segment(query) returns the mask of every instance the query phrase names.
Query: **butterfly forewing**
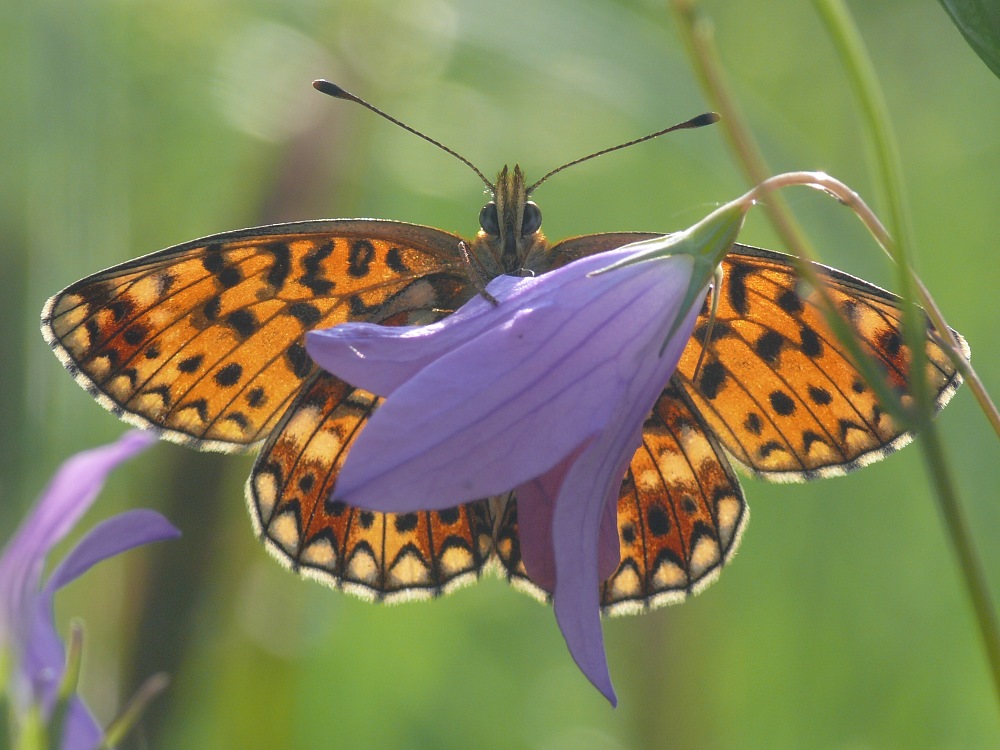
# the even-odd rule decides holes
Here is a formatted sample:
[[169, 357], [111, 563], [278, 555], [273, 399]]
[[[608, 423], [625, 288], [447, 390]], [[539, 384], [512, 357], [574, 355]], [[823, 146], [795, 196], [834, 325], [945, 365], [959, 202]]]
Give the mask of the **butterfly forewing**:
[[315, 367], [304, 349], [304, 331], [349, 320], [430, 322], [418, 312], [439, 311], [469, 296], [467, 276], [459, 250], [460, 238], [438, 230], [393, 222], [345, 220], [278, 225], [217, 235], [146, 256], [82, 280], [50, 299], [43, 313], [43, 334], [66, 366], [100, 403], [128, 421], [162, 430], [166, 437], [202, 448], [234, 451], [266, 438]]
[[302, 573], [364, 597], [385, 600], [436, 595], [476, 578], [492, 552], [492, 525], [486, 500], [440, 511], [402, 514], [378, 513], [329, 501], [334, 482], [352, 443], [381, 399], [322, 372], [317, 372], [265, 444], [253, 468], [247, 487], [247, 497], [256, 530], [279, 560]]
[[[707, 330], [708, 310], [707, 304], [678, 368], [678, 378], [707, 424], [736, 461], [756, 474], [779, 482], [839, 474], [881, 458], [911, 439], [882, 408], [821, 315], [816, 293], [804, 292], [787, 255], [740, 246], [725, 262], [717, 315], [696, 382], [692, 381]], [[885, 371], [890, 382], [908, 403], [910, 352], [903, 341], [898, 298], [873, 285], [834, 270], [816, 266], [831, 296], [873, 360]], [[928, 381], [941, 408], [962, 381], [929, 327], [925, 342]]]

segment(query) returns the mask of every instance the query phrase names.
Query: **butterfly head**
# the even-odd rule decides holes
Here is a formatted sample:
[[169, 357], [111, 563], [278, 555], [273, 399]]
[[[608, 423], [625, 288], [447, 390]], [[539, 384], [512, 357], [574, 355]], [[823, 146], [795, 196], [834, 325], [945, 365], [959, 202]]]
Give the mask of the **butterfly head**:
[[495, 184], [490, 186], [494, 198], [482, 208], [479, 219], [481, 228], [480, 236], [493, 248], [502, 273], [511, 274], [519, 272], [530, 249], [541, 239], [540, 230], [542, 219], [541, 211], [535, 203], [528, 200], [528, 190], [525, 183], [524, 174], [516, 164], [512, 172], [506, 165], [499, 173]]

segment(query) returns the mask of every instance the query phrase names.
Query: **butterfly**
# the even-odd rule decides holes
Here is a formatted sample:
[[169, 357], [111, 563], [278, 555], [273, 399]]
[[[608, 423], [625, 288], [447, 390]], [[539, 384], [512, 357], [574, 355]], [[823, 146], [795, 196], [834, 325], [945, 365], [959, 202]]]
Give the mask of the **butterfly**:
[[[660, 233], [620, 232], [575, 237], [550, 245], [541, 231], [542, 214], [519, 166], [486, 183], [493, 196], [480, 213], [478, 234], [470, 240], [436, 228], [387, 220], [337, 219], [271, 225], [216, 234], [126, 262], [74, 283], [48, 300], [42, 314], [42, 334], [64, 366], [99, 403], [124, 421], [199, 450], [233, 452], [260, 449], [245, 490], [255, 531], [278, 560], [305, 576], [366, 598], [383, 601], [439, 596], [495, 568], [517, 587], [544, 599], [549, 595], [528, 578], [520, 556], [516, 495], [484, 498], [442, 511], [400, 514], [380, 513], [327, 501], [341, 466], [356, 436], [381, 400], [319, 369], [305, 352], [304, 333], [348, 321], [415, 326], [439, 320], [482, 291], [485, 282], [501, 274], [535, 274]], [[749, 513], [734, 466], [764, 480], [795, 481], [838, 475], [881, 459], [912, 439], [886, 412], [823, 320], [815, 293], [803, 286], [788, 255], [738, 244], [725, 260], [712, 326], [707, 296], [692, 339], [644, 425], [643, 439], [623, 479], [617, 507], [622, 562], [601, 588], [602, 609], [609, 614], [635, 612], [683, 599], [711, 583], [736, 550]], [[841, 271], [813, 264], [835, 304], [906, 403], [912, 354], [902, 336], [899, 298]], [[924, 340], [926, 374], [939, 409], [946, 404], [962, 381], [930, 324]]]

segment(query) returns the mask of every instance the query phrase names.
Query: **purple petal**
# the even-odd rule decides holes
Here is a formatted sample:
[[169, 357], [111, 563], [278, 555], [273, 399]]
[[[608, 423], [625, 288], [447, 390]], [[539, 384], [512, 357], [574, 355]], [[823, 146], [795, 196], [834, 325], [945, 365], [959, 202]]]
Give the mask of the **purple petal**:
[[157, 541], [179, 537], [181, 532], [156, 511], [145, 509], [135, 509], [117, 515], [102, 522], [89, 531], [85, 536], [52, 573], [46, 585], [46, 590], [55, 591], [80, 576], [96, 563], [138, 546]]
[[557, 621], [573, 658], [581, 670], [614, 706], [617, 702], [607, 665], [600, 618], [600, 582], [598, 556], [599, 532], [607, 504], [617, 500], [620, 482], [635, 446], [625, 446], [626, 450], [609, 455], [607, 440], [599, 440], [588, 446], [568, 472], [557, 499], [553, 521], [553, 545], [555, 556], [556, 578], [553, 605]]
[[[517, 487], [518, 521], [521, 557], [528, 575], [533, 582], [550, 593], [554, 591], [556, 583], [555, 555], [553, 545], [553, 518], [555, 503], [567, 471], [591, 440], [587, 440], [585, 444], [542, 476]], [[601, 521], [597, 553], [599, 581], [605, 581], [614, 573], [620, 562], [620, 545], [618, 528], [617, 495], [605, 507], [605, 512]]]
[[[437, 358], [496, 325], [510, 314], [510, 305], [501, 310], [478, 295], [444, 321], [424, 326], [390, 327], [366, 323], [351, 323], [307, 333], [306, 348], [313, 360], [327, 371], [356, 386], [385, 397]], [[530, 289], [535, 279], [501, 276], [491, 282], [487, 289], [496, 297], [510, 298], [512, 294]]]
[[151, 445], [155, 440], [153, 434], [130, 430], [114, 443], [78, 453], [63, 463], [30, 514], [7, 545], [0, 561], [0, 572], [14, 559], [38, 561], [69, 532], [94, 501], [108, 475], [117, 465]]
[[111, 469], [156, 442], [150, 433], [129, 431], [114, 443], [76, 454], [62, 465], [32, 511], [6, 546], [0, 559], [0, 644], [22, 640], [32, 608], [28, 604], [38, 591], [45, 557], [51, 548], [60, 542], [93, 502]]
[[[69, 531], [92, 504], [109, 472], [119, 464], [155, 442], [153, 435], [131, 431], [114, 443], [77, 454], [63, 464], [34, 508], [6, 547], [0, 560], [0, 648], [12, 648], [17, 661], [18, 673], [12, 686], [17, 701], [38, 702], [44, 710], [51, 710], [65, 666], [65, 651], [54, 624], [52, 595], [56, 589], [116, 549], [123, 549], [138, 542], [138, 537], [129, 521], [110, 524], [110, 528], [103, 531], [95, 530], [82, 541], [55, 575], [54, 582], [40, 591], [40, 578], [46, 555]], [[62, 747], [68, 750], [87, 750], [98, 746], [104, 735], [82, 701], [74, 696], [70, 701], [63, 730]], [[148, 516], [138, 515], [133, 520], [143, 519], [147, 533], [151, 526]], [[117, 542], [100, 542], [111, 535], [121, 535]]]
[[556, 585], [553, 600], [556, 617], [572, 656], [582, 671], [614, 706], [616, 701], [607, 666], [600, 621], [599, 585], [602, 579], [598, 555], [601, 544], [599, 528], [611, 505], [617, 501], [621, 480], [641, 440], [643, 422], [676, 366], [692, 332], [699, 309], [687, 310], [660, 358], [648, 357], [639, 362], [626, 388], [619, 392], [614, 420], [580, 456], [567, 473], [558, 495], [552, 520], [556, 575]]
[[336, 498], [352, 505], [389, 512], [437, 509], [506, 491], [550, 470], [576, 447], [582, 436], [600, 431], [609, 422], [615, 407], [613, 395], [625, 386], [645, 360], [657, 360], [664, 319], [672, 320], [690, 278], [692, 263], [686, 255], [588, 277], [589, 269], [607, 266], [607, 256], [564, 267], [561, 271], [578, 266], [573, 274], [539, 276], [533, 289], [545, 292], [533, 306], [525, 307], [527, 294], [517, 300], [501, 300], [500, 308], [509, 311], [507, 319], [437, 358], [398, 388], [370, 420], [353, 445], [333, 492]]
[[496, 307], [478, 295], [442, 321], [424, 326], [390, 327], [366, 323], [349, 323], [307, 333], [307, 352], [325, 370], [356, 386], [385, 397], [436, 359], [490, 329], [503, 325], [519, 312], [553, 301], [553, 295], [564, 297], [570, 306], [587, 304], [576, 299], [578, 282], [589, 273], [603, 269], [634, 254], [634, 250], [624, 249], [584, 258], [540, 276], [532, 277], [499, 276], [490, 282], [486, 290], [502, 303]]
[[551, 593], [555, 590], [556, 575], [552, 528], [556, 499], [566, 474], [573, 463], [592, 440], [590, 437], [584, 444], [543, 475], [517, 487], [516, 491], [518, 518], [518, 528], [521, 557], [529, 578], [537, 585]]
[[158, 513], [147, 509], [137, 509], [122, 513], [104, 521], [91, 529], [55, 570], [36, 599], [34, 621], [23, 644], [22, 671], [33, 676], [37, 694], [47, 701], [52, 700], [56, 686], [49, 677], [61, 675], [65, 659], [65, 651], [54, 625], [53, 601], [55, 592], [81, 575], [98, 562], [143, 544], [179, 536], [180, 532]]
[[73, 696], [70, 700], [63, 729], [61, 750], [97, 750], [104, 738], [104, 733], [80, 697]]

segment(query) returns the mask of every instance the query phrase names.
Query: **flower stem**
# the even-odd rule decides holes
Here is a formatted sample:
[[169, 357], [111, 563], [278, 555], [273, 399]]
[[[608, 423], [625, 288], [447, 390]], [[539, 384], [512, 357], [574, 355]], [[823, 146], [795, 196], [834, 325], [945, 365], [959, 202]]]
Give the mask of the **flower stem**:
[[[858, 211], [863, 202], [848, 201], [900, 267], [901, 289], [906, 300], [913, 300], [913, 288], [918, 291], [937, 330], [950, 346], [944, 347], [966, 379], [996, 433], [1000, 436], [1000, 416], [971, 366], [966, 361], [938, 309], [906, 259], [908, 232], [896, 152], [887, 123], [886, 109], [864, 49], [843, 4], [837, 0], [816, 0], [858, 91], [877, 150], [894, 227], [903, 241], [901, 250], [866, 206]], [[924, 330], [916, 305], [904, 304], [904, 328], [913, 358], [910, 372], [915, 374], [917, 411], [906, 410], [902, 423], [909, 429], [920, 426], [924, 433], [921, 443], [940, 509], [972, 603], [997, 695], [1000, 701], [1000, 626], [987, 582], [973, 544], [946, 461], [938, 433], [929, 419], [933, 411], [929, 393], [920, 393], [926, 386], [922, 337], [914, 346], [912, 338]], [[797, 256], [812, 259], [814, 255], [785, 203], [771, 191], [783, 184], [779, 181], [768, 182], [768, 169], [728, 89], [707, 20], [697, 14], [692, 0], [669, 0], [679, 29], [707, 95], [723, 117], [722, 124], [739, 161], [753, 184], [759, 185], [768, 199], [764, 205], [780, 236]], [[889, 390], [882, 375], [870, 376], [871, 365], [844, 321], [840, 318], [808, 263], [802, 262], [797, 270], [820, 293], [823, 315], [885, 407], [896, 419], [902, 409], [896, 398], [885, 399], [883, 391]]]
[[113, 748], [119, 744], [133, 728], [149, 704], [168, 687], [170, 681], [167, 673], [155, 673], [143, 682], [138, 691], [134, 694], [120, 714], [110, 723], [105, 731], [105, 738], [102, 746], [102, 750]]
[[885, 374], [862, 348], [850, 325], [837, 308], [816, 271], [809, 261], [816, 261], [817, 255], [780, 193], [774, 191], [782, 185], [769, 183], [770, 172], [737, 105], [730, 94], [714, 43], [710, 22], [698, 12], [691, 0], [671, 0], [679, 31], [693, 61], [697, 73], [713, 106], [722, 115], [721, 124], [751, 185], [760, 186], [764, 191], [763, 207], [779, 235], [792, 253], [797, 272], [817, 293], [820, 312], [840, 343], [844, 346], [852, 362], [870, 385], [883, 408], [907, 431], [916, 427], [914, 416], [903, 406], [899, 395], [890, 385]]
[[[909, 249], [912, 245], [899, 154], [891, 128], [887, 107], [872, 64], [859, 32], [842, 0], [813, 0], [841, 57], [860, 105], [878, 163], [878, 171], [886, 198], [895, 241], [885, 246], [898, 264], [901, 292], [908, 303], [904, 309], [904, 332], [911, 350], [911, 387], [915, 386], [914, 397], [926, 418], [921, 443], [928, 469], [935, 487], [939, 507], [958, 560], [964, 581], [971, 599], [991, 670], [997, 699], [1000, 703], [1000, 628], [988, 584], [978, 559], [937, 430], [930, 422], [933, 406], [926, 377], [922, 317], [913, 302], [916, 286]], [[997, 430], [996, 410], [977, 377], [968, 378], [988, 418]], [[938, 329], [943, 336], [950, 336], [947, 325]], [[935, 314], [941, 316], [935, 305], [931, 305]]]
[[[951, 343], [949, 354], [967, 382], [995, 432], [1000, 438], [1000, 413], [970, 363], [961, 355], [937, 305], [922, 282], [913, 270], [908, 253], [910, 232], [902, 186], [900, 159], [890, 127], [886, 106], [871, 63], [860, 36], [842, 0], [813, 0], [839, 52], [861, 105], [874, 147], [894, 229], [893, 234], [899, 241], [893, 242], [887, 238], [878, 240], [898, 264], [902, 294], [907, 299], [919, 296], [936, 328]], [[911, 349], [916, 353], [923, 350], [910, 341]], [[921, 329], [915, 328], [914, 333], [919, 334]]]

